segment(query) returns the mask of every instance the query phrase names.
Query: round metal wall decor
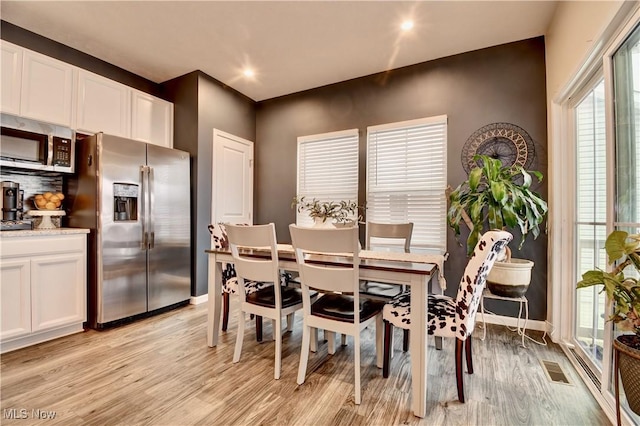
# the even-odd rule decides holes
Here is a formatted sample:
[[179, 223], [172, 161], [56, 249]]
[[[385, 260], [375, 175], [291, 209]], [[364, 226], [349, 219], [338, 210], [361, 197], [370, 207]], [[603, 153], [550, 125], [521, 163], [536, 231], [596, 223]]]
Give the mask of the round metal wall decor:
[[482, 155], [486, 155], [492, 158], [501, 160], [503, 166], [520, 166], [526, 169], [530, 167], [533, 161], [535, 152], [533, 140], [525, 130], [513, 124], [507, 123], [492, 123], [481, 128], [474, 132], [466, 141], [462, 151], [462, 164], [467, 174], [474, 168], [479, 166], [472, 158], [477, 154]]

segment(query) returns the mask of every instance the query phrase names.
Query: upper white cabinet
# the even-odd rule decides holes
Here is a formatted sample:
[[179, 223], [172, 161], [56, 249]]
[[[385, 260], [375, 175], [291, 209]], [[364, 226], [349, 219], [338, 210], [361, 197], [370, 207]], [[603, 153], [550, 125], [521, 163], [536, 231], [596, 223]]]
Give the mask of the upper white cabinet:
[[22, 85], [20, 107], [20, 115], [29, 118], [64, 125], [71, 127], [72, 107], [73, 75], [74, 68], [70, 65], [52, 58], [24, 49], [23, 58]]
[[0, 44], [1, 56], [0, 60], [1, 70], [1, 96], [0, 111], [7, 113], [17, 115], [20, 113], [20, 95], [22, 76], [23, 48], [3, 41]]
[[130, 137], [131, 99], [130, 88], [117, 82], [89, 72], [84, 70], [78, 70], [78, 76], [76, 118], [76, 130], [87, 133], [92, 133], [102, 132], [123, 137]]
[[133, 89], [132, 96], [132, 113], [131, 136], [133, 139], [171, 148], [173, 147], [173, 105], [174, 104]]
[[115, 81], [2, 40], [0, 40], [1, 89], [1, 112], [70, 127], [81, 133], [90, 134], [102, 131], [106, 133], [173, 148], [173, 104]]

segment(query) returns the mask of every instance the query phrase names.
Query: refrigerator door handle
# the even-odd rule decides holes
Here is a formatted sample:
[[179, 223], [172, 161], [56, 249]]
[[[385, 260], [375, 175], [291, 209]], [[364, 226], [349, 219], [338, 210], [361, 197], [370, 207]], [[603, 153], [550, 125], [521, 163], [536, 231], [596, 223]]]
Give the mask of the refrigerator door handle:
[[142, 227], [141, 246], [141, 250], [147, 250], [149, 242], [148, 240], [147, 219], [148, 207], [147, 209], [148, 197], [148, 183], [149, 167], [144, 165], [140, 166], [141, 182], [142, 185], [141, 190], [141, 221]]
[[153, 249], [155, 244], [155, 240], [154, 203], [154, 190], [155, 192], [154, 183], [155, 178], [154, 175], [154, 167], [147, 166], [148, 185], [148, 189], [147, 193], [149, 198], [148, 225], [148, 235], [149, 249]]

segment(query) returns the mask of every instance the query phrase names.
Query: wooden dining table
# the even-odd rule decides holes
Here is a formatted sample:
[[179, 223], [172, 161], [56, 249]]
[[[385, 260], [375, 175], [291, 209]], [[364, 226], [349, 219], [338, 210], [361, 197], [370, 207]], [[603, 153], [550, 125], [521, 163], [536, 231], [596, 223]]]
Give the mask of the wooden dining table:
[[[427, 367], [427, 301], [428, 287], [433, 278], [443, 288], [445, 284], [441, 269], [445, 256], [413, 253], [383, 252], [363, 250], [359, 252], [360, 259], [359, 274], [361, 280], [407, 285], [411, 287], [411, 312], [423, 312], [425, 315], [413, 315], [411, 321], [411, 334], [410, 345], [412, 388], [412, 412], [419, 417], [426, 417]], [[209, 256], [207, 344], [210, 348], [217, 345], [220, 328], [222, 289], [222, 263], [233, 263], [231, 252], [226, 249], [206, 250]], [[287, 244], [278, 244], [279, 268], [286, 271], [297, 271], [298, 267], [293, 247]], [[347, 256], [338, 256], [314, 255], [314, 262], [329, 265], [351, 262]], [[257, 251], [252, 254], [258, 257], [268, 255]]]

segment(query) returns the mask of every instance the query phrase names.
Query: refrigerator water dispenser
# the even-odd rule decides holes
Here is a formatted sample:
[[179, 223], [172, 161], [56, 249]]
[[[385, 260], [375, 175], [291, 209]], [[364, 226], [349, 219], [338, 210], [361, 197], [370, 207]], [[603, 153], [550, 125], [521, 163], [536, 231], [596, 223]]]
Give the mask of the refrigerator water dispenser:
[[136, 221], [138, 217], [138, 185], [133, 184], [115, 183], [113, 184], [114, 202], [114, 221]]

